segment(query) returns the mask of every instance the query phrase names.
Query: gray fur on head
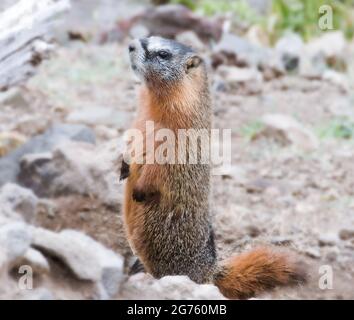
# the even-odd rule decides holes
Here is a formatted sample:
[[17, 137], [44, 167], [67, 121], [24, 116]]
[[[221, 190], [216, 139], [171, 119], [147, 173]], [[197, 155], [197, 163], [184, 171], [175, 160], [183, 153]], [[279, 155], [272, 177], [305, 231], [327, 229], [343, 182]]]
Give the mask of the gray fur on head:
[[133, 40], [129, 47], [131, 64], [132, 68], [141, 80], [149, 84], [167, 85], [182, 80], [185, 75], [189, 71], [190, 67], [196, 67], [201, 60], [192, 48], [186, 46], [173, 40], [153, 36], [153, 37]]

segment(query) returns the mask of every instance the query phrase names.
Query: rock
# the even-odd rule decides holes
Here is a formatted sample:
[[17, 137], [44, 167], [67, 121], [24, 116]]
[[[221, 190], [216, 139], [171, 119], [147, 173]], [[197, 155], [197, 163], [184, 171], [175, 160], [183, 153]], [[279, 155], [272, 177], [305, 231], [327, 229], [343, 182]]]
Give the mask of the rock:
[[[6, 207], [8, 212], [15, 212], [19, 214], [27, 223], [32, 223], [35, 219], [38, 200], [35, 194], [31, 190], [27, 189], [15, 184], [11, 183], [7, 183], [1, 188], [0, 193], [0, 204]], [[13, 217], [16, 218], [17, 216]]]
[[0, 135], [0, 157], [4, 156], [13, 150], [25, 143], [26, 139], [26, 137], [21, 134], [17, 132], [1, 132]]
[[87, 280], [101, 283], [109, 296], [116, 295], [123, 277], [123, 258], [86, 235], [80, 232], [72, 230], [64, 230], [59, 233], [55, 233], [51, 231], [35, 227], [34, 232], [33, 245], [40, 250], [51, 254], [59, 258], [71, 269], [78, 279]]
[[[265, 54], [263, 49], [254, 45], [245, 39], [233, 34], [229, 33], [224, 33], [219, 43], [214, 47], [213, 52], [213, 66], [217, 68], [220, 63], [216, 61], [219, 59], [224, 59], [228, 60], [231, 64], [240, 67], [251, 67], [255, 68], [259, 66]], [[227, 61], [223, 61], [224, 63]]]
[[192, 30], [197, 34], [199, 38], [206, 42], [212, 40], [219, 40], [222, 32], [222, 21], [219, 19], [212, 19], [196, 14], [185, 6], [178, 4], [168, 4], [164, 5], [150, 7], [140, 13], [118, 23], [115, 29], [104, 33], [101, 38], [103, 42], [116, 39], [121, 39], [130, 34], [135, 33], [132, 29], [138, 25], [140, 29], [144, 28], [144, 34], [153, 35], [158, 35], [167, 38], [175, 38], [177, 35], [186, 31]]
[[281, 246], [288, 246], [292, 244], [293, 242], [293, 240], [291, 238], [282, 236], [276, 236], [271, 239], [271, 243], [274, 245]]
[[327, 251], [326, 257], [325, 257], [327, 261], [332, 262], [332, 263], [337, 261], [339, 253], [339, 252], [338, 248], [334, 247], [336, 248], [332, 248], [334, 249], [332, 250], [328, 252]]
[[31, 137], [40, 134], [46, 130], [50, 124], [50, 116], [49, 114], [38, 117], [38, 115], [34, 114], [27, 114], [21, 116], [16, 120], [15, 129], [18, 132], [20, 132], [27, 137]]
[[301, 37], [297, 34], [291, 33], [279, 39], [276, 44], [275, 47], [276, 52], [279, 53], [284, 66], [284, 69], [288, 71], [296, 71], [299, 67], [301, 58], [304, 48], [304, 43]]
[[58, 209], [55, 202], [52, 201], [48, 199], [40, 199], [38, 202], [37, 209], [37, 213], [46, 215], [47, 217], [54, 218], [57, 213]]
[[107, 107], [87, 107], [80, 110], [76, 110], [72, 112], [67, 116], [66, 121], [73, 123], [82, 123], [88, 125], [105, 125], [114, 127], [119, 128], [125, 128], [127, 124], [131, 122], [132, 118], [132, 114], [129, 112], [122, 111]]
[[204, 40], [207, 41], [211, 39], [219, 39], [222, 31], [222, 24], [218, 21], [203, 17], [194, 13], [183, 5], [173, 4], [168, 4], [161, 6], [150, 8], [140, 15], [141, 18], [139, 23], [147, 27], [151, 35], [159, 35], [168, 38], [172, 38], [181, 33], [190, 30], [194, 30], [199, 37]]
[[313, 40], [304, 46], [304, 50], [302, 54], [299, 75], [309, 78], [321, 78], [325, 71], [328, 70], [328, 66], [335, 65], [341, 63], [345, 64], [346, 41], [342, 32], [340, 30], [335, 32], [325, 32], [322, 36], [318, 38]]
[[181, 33], [176, 36], [176, 40], [181, 43], [185, 45], [189, 46], [193, 48], [199, 52], [201, 52], [205, 50], [205, 46], [198, 36], [194, 31], [186, 31]]
[[354, 238], [354, 229], [342, 229], [341, 231], [340, 229], [339, 236], [342, 241], [343, 240], [348, 240]]
[[50, 268], [49, 264], [47, 260], [41, 252], [32, 248], [29, 248], [22, 257], [17, 264], [17, 268], [18, 268], [22, 265], [28, 265], [32, 268], [34, 273], [36, 273], [40, 275], [49, 272]]
[[321, 234], [318, 240], [320, 246], [332, 246], [336, 245], [339, 239], [338, 238], [336, 234]]
[[101, 125], [97, 125], [99, 126], [95, 126], [95, 131], [97, 134], [97, 136], [103, 140], [110, 140], [118, 138], [118, 134], [119, 134], [117, 129]]
[[323, 54], [320, 54], [312, 56], [308, 52], [307, 54], [305, 49], [305, 53], [302, 55], [299, 67], [299, 75], [305, 78], [312, 79], [321, 79], [323, 74], [328, 67], [327, 68], [326, 60]]
[[228, 65], [243, 68], [248, 68], [262, 71], [265, 79], [270, 79], [278, 76], [284, 74], [285, 70], [281, 61], [280, 55], [275, 50], [254, 44], [245, 39], [230, 33], [224, 33], [220, 41], [213, 49], [212, 60], [211, 64], [215, 69], [221, 65]]
[[75, 142], [65, 143], [60, 145], [49, 155], [33, 155], [24, 158], [21, 162], [21, 170], [19, 176], [19, 181], [24, 185], [33, 190], [38, 195], [42, 197], [47, 197], [71, 194], [75, 193], [88, 195], [89, 194], [95, 195], [101, 199], [105, 204], [112, 206], [120, 206], [122, 199], [122, 184], [119, 184], [119, 163], [116, 162], [123, 151], [123, 142], [119, 139], [115, 139], [107, 143], [97, 147], [91, 144]]
[[314, 259], [318, 259], [321, 258], [321, 254], [319, 249], [315, 247], [311, 248], [307, 248], [302, 251], [303, 253], [309, 257]]
[[255, 238], [259, 236], [262, 232], [258, 227], [253, 225], [250, 225], [246, 227], [246, 231], [248, 235], [252, 238]]
[[265, 126], [263, 130], [258, 134], [256, 138], [264, 136], [274, 139], [284, 145], [292, 144], [299, 148], [304, 150], [309, 151], [313, 150], [317, 148], [319, 144], [317, 137], [310, 130], [306, 128], [296, 120], [289, 116], [281, 114], [268, 114], [262, 117], [262, 122]]
[[218, 67], [217, 73], [226, 83], [229, 88], [234, 91], [235, 90], [243, 92], [246, 94], [255, 94], [261, 92], [262, 88], [263, 78], [262, 74], [256, 69], [244, 68], [240, 68], [232, 66], [225, 66], [223, 65]]
[[0, 92], [0, 105], [4, 105], [19, 106], [24, 106], [29, 102], [26, 102], [20, 89], [21, 88], [15, 87], [13, 87], [8, 90], [4, 92]]
[[345, 53], [346, 43], [345, 37], [342, 31], [335, 31], [333, 32], [326, 32], [320, 37], [309, 42], [306, 47], [307, 52], [312, 56], [323, 55], [327, 60], [332, 59], [337, 59], [344, 56], [342, 55]]
[[148, 37], [149, 35], [149, 31], [145, 26], [140, 24], [136, 24], [130, 29], [129, 33], [132, 39], [136, 39]]
[[8, 262], [11, 263], [15, 262], [19, 258], [23, 257], [30, 246], [32, 239], [32, 233], [30, 229], [23, 223], [18, 222], [11, 223], [1, 226], [0, 227], [0, 245], [5, 251], [7, 255]]
[[19, 171], [19, 163], [21, 158], [25, 155], [31, 153], [39, 153], [51, 151], [61, 142], [70, 140], [77, 141], [83, 141], [89, 143], [95, 143], [95, 136], [92, 130], [84, 125], [62, 124], [57, 124], [52, 127], [42, 134], [34, 137], [18, 148], [4, 157], [0, 159], [0, 186], [7, 182], [15, 182]]
[[120, 294], [120, 298], [125, 299], [151, 299], [155, 300], [159, 299], [170, 300], [220, 300], [225, 299], [216, 286], [209, 284], [197, 284], [191, 280], [186, 276], [167, 276], [160, 279], [155, 279], [148, 274], [140, 273], [130, 277], [123, 285]]

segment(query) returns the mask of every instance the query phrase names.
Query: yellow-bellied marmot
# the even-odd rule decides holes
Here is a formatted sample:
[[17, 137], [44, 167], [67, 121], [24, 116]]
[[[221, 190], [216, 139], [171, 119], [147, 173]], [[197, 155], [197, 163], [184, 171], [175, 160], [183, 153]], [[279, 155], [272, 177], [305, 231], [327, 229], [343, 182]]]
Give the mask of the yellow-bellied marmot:
[[[215, 283], [227, 298], [248, 298], [276, 286], [297, 284], [303, 282], [306, 276], [300, 265], [287, 254], [268, 248], [259, 248], [232, 258], [218, 264], [214, 242], [214, 237], [209, 208], [210, 174], [210, 165], [202, 163], [190, 164], [167, 164], [150, 163], [138, 164], [133, 161], [128, 164], [124, 161], [120, 178], [127, 178], [125, 194], [124, 217], [126, 230], [129, 242], [134, 252], [139, 258], [134, 267], [137, 271], [142, 268], [157, 278], [168, 275], [187, 275], [197, 283]], [[174, 41], [156, 37], [152, 37], [133, 41], [129, 47], [132, 68], [143, 82], [140, 99], [140, 106], [134, 128], [141, 130], [145, 137], [146, 121], [154, 121], [154, 130], [165, 128], [175, 131], [181, 129], [206, 129], [210, 133], [211, 123], [211, 107], [206, 70], [203, 60], [190, 48]], [[149, 151], [145, 146], [143, 156], [147, 158]]]

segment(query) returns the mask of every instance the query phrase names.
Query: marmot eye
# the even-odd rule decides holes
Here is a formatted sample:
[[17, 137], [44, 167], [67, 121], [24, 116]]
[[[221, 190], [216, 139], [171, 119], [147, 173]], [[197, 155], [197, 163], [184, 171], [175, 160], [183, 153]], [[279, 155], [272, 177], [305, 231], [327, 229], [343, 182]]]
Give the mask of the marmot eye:
[[164, 59], [168, 58], [170, 55], [170, 53], [164, 50], [160, 50], [159, 52], [158, 50], [158, 56]]

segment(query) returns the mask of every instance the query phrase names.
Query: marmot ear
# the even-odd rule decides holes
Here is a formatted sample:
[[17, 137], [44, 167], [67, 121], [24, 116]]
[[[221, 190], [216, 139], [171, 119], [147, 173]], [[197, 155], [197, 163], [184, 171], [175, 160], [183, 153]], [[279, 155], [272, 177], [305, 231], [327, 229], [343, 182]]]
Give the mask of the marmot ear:
[[187, 60], [185, 67], [186, 73], [187, 73], [192, 69], [197, 67], [202, 63], [202, 59], [198, 55], [194, 55], [190, 57]]

